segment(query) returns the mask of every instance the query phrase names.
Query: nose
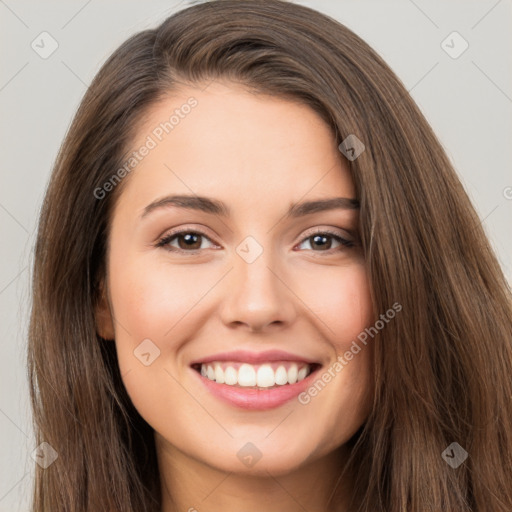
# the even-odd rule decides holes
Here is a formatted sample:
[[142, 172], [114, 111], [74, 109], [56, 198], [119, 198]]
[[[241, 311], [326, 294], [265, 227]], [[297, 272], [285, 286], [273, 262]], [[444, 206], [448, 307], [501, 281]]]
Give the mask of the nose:
[[254, 261], [249, 263], [234, 253], [234, 268], [229, 274], [229, 280], [225, 283], [226, 289], [226, 294], [221, 311], [222, 320], [228, 327], [241, 326], [251, 331], [262, 331], [289, 326], [294, 320], [297, 314], [296, 301], [297, 299], [293, 292], [293, 285], [289, 281], [284, 272], [279, 271], [280, 267], [272, 256], [270, 250], [266, 250]]

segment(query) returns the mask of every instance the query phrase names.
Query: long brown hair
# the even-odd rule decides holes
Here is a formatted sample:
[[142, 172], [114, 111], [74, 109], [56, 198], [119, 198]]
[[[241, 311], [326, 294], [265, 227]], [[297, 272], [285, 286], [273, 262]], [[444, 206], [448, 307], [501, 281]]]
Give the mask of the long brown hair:
[[[352, 455], [346, 466], [355, 476], [353, 509], [362, 512], [510, 512], [512, 508], [512, 318], [510, 289], [490, 247], [479, 220], [444, 150], [400, 80], [367, 44], [342, 24], [309, 8], [280, 0], [218, 0], [189, 7], [171, 16], [156, 28], [138, 33], [121, 45], [101, 68], [84, 97], [58, 155], [41, 212], [33, 272], [33, 304], [30, 323], [28, 361], [34, 422], [38, 444], [45, 441], [60, 455], [47, 469], [36, 466], [33, 512], [159, 511], [161, 504], [157, 462], [152, 430], [132, 406], [122, 383], [113, 344], [97, 335], [94, 312], [100, 293], [112, 208], [128, 177], [103, 199], [94, 194], [120, 168], [148, 107], [181, 84], [197, 84], [223, 78], [242, 84], [254, 91], [297, 100], [313, 108], [331, 128], [339, 144], [352, 133], [364, 143], [365, 149], [356, 160], [348, 160], [360, 204], [360, 231], [375, 312], [382, 312], [398, 301], [404, 309], [374, 340], [375, 390], [372, 412], [353, 440]], [[454, 441], [469, 454], [456, 469], [441, 455]]]

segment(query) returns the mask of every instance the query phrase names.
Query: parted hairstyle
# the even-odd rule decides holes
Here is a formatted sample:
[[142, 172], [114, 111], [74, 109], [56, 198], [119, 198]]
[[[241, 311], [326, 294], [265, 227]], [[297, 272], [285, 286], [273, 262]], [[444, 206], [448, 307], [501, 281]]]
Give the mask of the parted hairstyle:
[[[356, 160], [347, 159], [360, 207], [359, 229], [376, 317], [397, 301], [404, 309], [374, 339], [375, 390], [370, 415], [351, 440], [351, 457], [339, 467], [355, 474], [351, 511], [364, 512], [510, 512], [512, 508], [512, 328], [511, 291], [467, 195], [438, 139], [400, 80], [373, 49], [343, 24], [310, 8], [280, 0], [215, 0], [186, 8], [170, 16], [157, 27], [133, 35], [107, 59], [85, 93], [57, 157], [41, 211], [33, 265], [28, 367], [36, 440], [49, 443], [60, 456], [46, 470], [36, 465], [32, 512], [159, 512], [162, 501], [153, 431], [134, 408], [122, 384], [114, 345], [97, 334], [94, 312], [105, 275], [105, 256], [113, 207], [130, 175], [102, 199], [95, 192], [120, 168], [148, 109], [182, 84], [202, 84], [215, 79], [230, 80], [253, 91], [307, 104], [327, 123], [339, 143], [354, 133], [366, 147]], [[454, 441], [468, 453], [467, 459], [455, 469], [440, 455]]]

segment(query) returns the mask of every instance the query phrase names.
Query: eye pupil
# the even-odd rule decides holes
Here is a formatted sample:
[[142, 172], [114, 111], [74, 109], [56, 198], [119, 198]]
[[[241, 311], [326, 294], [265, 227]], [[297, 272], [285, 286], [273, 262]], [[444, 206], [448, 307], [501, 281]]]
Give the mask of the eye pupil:
[[[319, 244], [317, 243], [325, 244], [326, 240], [330, 238], [329, 236], [321, 235], [314, 235], [312, 238], [314, 242], [314, 244]], [[320, 248], [329, 250], [331, 245], [329, 242], [328, 247], [325, 246], [327, 245], [320, 245]]]
[[178, 236], [178, 240], [185, 240], [185, 244], [183, 247], [181, 243], [178, 244], [182, 247], [179, 248], [200, 248], [201, 243], [199, 241], [199, 247], [193, 247], [194, 244], [197, 244], [197, 241], [200, 239], [201, 235], [188, 233], [187, 234], [181, 235]]

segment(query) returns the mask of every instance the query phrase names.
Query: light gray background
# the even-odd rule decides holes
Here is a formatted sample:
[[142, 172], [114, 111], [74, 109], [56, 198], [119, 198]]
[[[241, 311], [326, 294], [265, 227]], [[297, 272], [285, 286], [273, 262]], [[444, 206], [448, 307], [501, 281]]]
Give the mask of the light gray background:
[[[1, 349], [0, 370], [0, 512], [27, 511], [31, 486], [34, 443], [31, 428], [25, 361], [31, 257], [38, 212], [54, 159], [79, 101], [99, 67], [115, 48], [136, 31], [154, 26], [177, 9], [188, 5], [186, 1], [116, 1], [111, 0], [49, 1], [0, 0], [0, 123], [2, 147], [0, 199], [0, 315]], [[394, 0], [309, 0], [295, 2], [313, 7], [334, 17], [356, 32], [380, 53], [406, 85], [440, 139], [476, 207], [508, 278], [512, 283], [512, 243], [510, 232], [512, 213], [512, 111], [512, 29], [512, 0]], [[30, 46], [42, 31], [48, 31], [60, 46], [49, 58], [43, 60]], [[469, 48], [455, 60], [442, 49], [441, 42], [455, 30], [469, 43]], [[459, 43], [447, 41], [457, 49]]]

